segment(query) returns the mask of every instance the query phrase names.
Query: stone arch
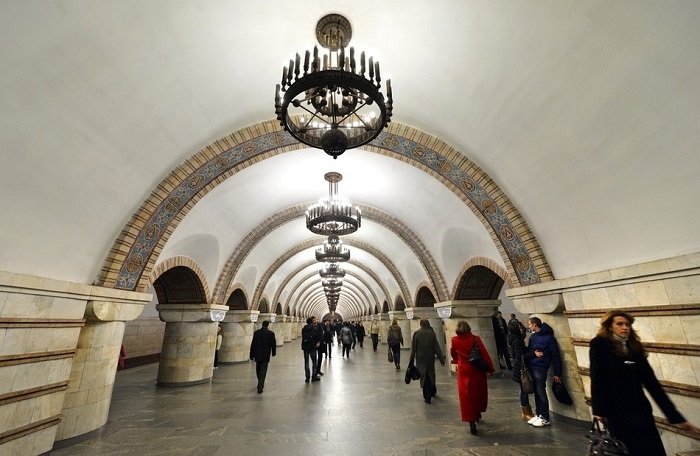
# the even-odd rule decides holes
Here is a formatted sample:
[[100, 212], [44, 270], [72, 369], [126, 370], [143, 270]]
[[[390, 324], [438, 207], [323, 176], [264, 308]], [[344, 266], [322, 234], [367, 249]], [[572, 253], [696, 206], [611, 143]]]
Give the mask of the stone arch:
[[[318, 239], [314, 238], [297, 245], [287, 251], [282, 253], [268, 269], [263, 274], [260, 279], [253, 295], [253, 301], [257, 302], [262, 294], [269, 280], [275, 271], [285, 263], [289, 258], [302, 251], [311, 247], [318, 245]], [[344, 241], [346, 246], [355, 246], [364, 250], [373, 255], [385, 265], [399, 285], [402, 295], [402, 303], [412, 298], [405, 282], [405, 281], [391, 260], [376, 249], [368, 244], [357, 240], [348, 240]]]
[[153, 287], [156, 293], [159, 304], [199, 304], [206, 303], [206, 296], [204, 288], [197, 274], [191, 269], [185, 266], [174, 266], [161, 274], [153, 283]]
[[476, 265], [468, 269], [463, 275], [460, 280], [455, 297], [456, 300], [493, 300], [497, 299], [504, 284], [504, 280], [493, 271], [485, 266]]
[[[171, 172], [141, 205], [124, 227], [112, 246], [96, 281], [101, 286], [129, 290], [146, 290], [149, 275], [169, 237], [181, 220], [202, 197], [233, 174], [256, 162], [278, 154], [304, 147], [290, 135], [283, 132], [275, 120], [270, 120], [248, 127], [216, 141], [195, 154]], [[463, 200], [479, 219], [490, 234], [515, 285], [524, 286], [552, 279], [552, 274], [543, 252], [534, 234], [511, 201], [491, 178], [464, 155], [437, 138], [413, 128], [393, 122], [371, 143], [365, 149], [409, 163], [436, 178]]]
[[433, 294], [430, 289], [426, 286], [421, 286], [418, 291], [415, 302], [415, 307], [431, 307], [437, 302]]
[[268, 302], [267, 298], [263, 298], [259, 301], [258, 308], [259, 312], [262, 313], [270, 313], [269, 303]]
[[186, 256], [174, 256], [176, 257], [171, 257], [160, 263], [152, 270], [147, 282], [152, 285], [153, 285], [157, 279], [164, 273], [169, 270], [178, 267], [185, 267], [192, 271], [197, 277], [202, 287], [205, 298], [202, 302], [208, 302], [207, 299], [209, 296], [209, 287], [207, 283], [206, 276], [195, 260]]
[[482, 266], [491, 270], [503, 280], [505, 285], [510, 289], [514, 286], [507, 271], [500, 265], [490, 258], [482, 257], [473, 257], [464, 263], [453, 286], [452, 293], [452, 299], [457, 299], [458, 290], [466, 272], [471, 268], [475, 266]]
[[275, 312], [274, 313], [278, 315], [284, 315], [284, 312], [283, 314], [281, 303], [278, 302], [275, 308]]
[[231, 294], [227, 300], [226, 304], [230, 310], [248, 310], [248, 300], [246, 295], [244, 291], [240, 288], [236, 288]]
[[388, 313], [389, 311], [388, 301], [384, 301], [382, 307], [382, 313]]
[[[240, 266], [250, 252], [260, 240], [278, 227], [298, 218], [302, 218], [306, 210], [311, 203], [298, 205], [284, 209], [269, 217], [248, 233], [230, 255], [220, 273], [213, 291], [213, 302], [217, 302], [231, 290], [233, 280]], [[367, 205], [358, 204], [364, 219], [373, 221], [383, 226], [400, 237], [418, 258], [431, 282], [431, 286], [441, 300], [449, 300], [449, 292], [444, 277], [439, 269], [435, 260], [418, 235], [400, 220], [383, 211]]]
[[405, 302], [402, 297], [399, 295], [395, 298], [394, 309], [396, 311], [401, 311], [405, 310], [406, 306]]

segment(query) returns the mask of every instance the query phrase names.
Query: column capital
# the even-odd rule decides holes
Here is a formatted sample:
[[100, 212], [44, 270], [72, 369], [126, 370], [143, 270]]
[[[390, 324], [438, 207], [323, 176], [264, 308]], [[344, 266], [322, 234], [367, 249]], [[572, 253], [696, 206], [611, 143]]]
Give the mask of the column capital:
[[491, 316], [495, 310], [497, 310], [501, 303], [501, 300], [452, 300], [433, 304], [440, 318], [459, 318], [480, 317]]
[[271, 323], [275, 323], [277, 320], [278, 315], [274, 313], [259, 313], [258, 321], [262, 321], [267, 320], [271, 322]]
[[160, 304], [155, 307], [159, 312], [160, 319], [165, 322], [216, 322], [223, 321], [228, 310], [228, 306], [205, 303], [200, 304]]
[[249, 310], [230, 310], [226, 313], [226, 317], [223, 321], [227, 323], [234, 323], [257, 322], [260, 312], [256, 310]]
[[148, 294], [131, 292], [122, 292], [118, 296], [113, 293], [97, 294], [92, 294], [87, 301], [85, 312], [85, 318], [90, 321], [129, 321], [137, 319], [143, 311], [145, 305], [151, 303], [152, 295]]
[[423, 319], [438, 318], [438, 313], [436, 307], [418, 307], [414, 308], [406, 308], [406, 315], [408, 319]]
[[398, 320], [405, 320], [407, 319], [405, 311], [390, 311], [388, 312], [389, 320], [397, 319]]

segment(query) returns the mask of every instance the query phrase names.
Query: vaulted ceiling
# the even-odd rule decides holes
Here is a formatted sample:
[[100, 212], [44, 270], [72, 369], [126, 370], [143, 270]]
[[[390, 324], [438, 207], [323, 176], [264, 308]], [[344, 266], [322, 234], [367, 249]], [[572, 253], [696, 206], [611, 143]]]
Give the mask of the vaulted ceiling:
[[[158, 266], [174, 258], [190, 259], [212, 301], [225, 302], [235, 288], [241, 288], [254, 308], [262, 298], [304, 314], [324, 312], [313, 251], [324, 239], [305, 230], [302, 210], [327, 192], [326, 171], [342, 172], [341, 193], [363, 209], [363, 228], [343, 239], [353, 252], [339, 311], [354, 316], [401, 297], [410, 306], [425, 285], [437, 299], [451, 299], [467, 264], [488, 265], [513, 286], [576, 275], [700, 250], [698, 198], [700, 161], [700, 3], [692, 1], [447, 1], [432, 5], [417, 1], [117, 1], [12, 1], [0, 3], [0, 208], [0, 270], [127, 289], [148, 287]], [[335, 161], [318, 150], [300, 147], [274, 123], [274, 88], [283, 65], [295, 54], [314, 46], [316, 20], [331, 11], [345, 15], [353, 26], [352, 46], [377, 57], [394, 90], [394, 115], [391, 128], [370, 146], [347, 152]], [[208, 174], [208, 163], [221, 165], [218, 174]]]

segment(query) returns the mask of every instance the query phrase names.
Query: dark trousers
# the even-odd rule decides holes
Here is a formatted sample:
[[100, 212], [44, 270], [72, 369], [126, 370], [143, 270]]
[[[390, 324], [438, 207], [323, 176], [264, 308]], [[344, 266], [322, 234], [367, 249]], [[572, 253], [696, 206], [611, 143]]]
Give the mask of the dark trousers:
[[321, 371], [321, 367], [324, 355], [324, 352], [319, 348], [317, 349], [316, 350], [316, 362], [315, 364], [316, 368], [314, 372], [314, 376], [318, 376]]
[[430, 378], [426, 375], [423, 385], [422, 390], [423, 388], [423, 397], [426, 402], [430, 402], [432, 397], [436, 395], [437, 390], [436, 385], [431, 382]]
[[347, 344], [343, 343], [342, 346], [342, 355], [344, 356], [348, 355], [347, 356], [349, 359], [350, 355], [351, 344]]
[[269, 362], [256, 362], [256, 374], [258, 382], [257, 386], [257, 390], [260, 392], [263, 390], [265, 382], [268, 366]]
[[305, 376], [306, 380], [310, 380], [312, 371], [315, 378], [317, 375], [317, 369], [316, 348], [302, 350], [304, 351], [304, 360]]
[[372, 343], [374, 352], [378, 351], [377, 350], [378, 345], [379, 341], [379, 334], [371, 334]]
[[401, 346], [397, 345], [393, 347], [390, 346], [389, 349], [392, 351], [394, 360], [396, 367], [400, 367], [400, 354]]
[[213, 366], [216, 367], [218, 367], [219, 362], [218, 360], [219, 350], [215, 350], [214, 362]]
[[526, 393], [524, 391], [521, 384], [519, 384], [519, 391], [520, 389], [519, 395], [520, 403], [521, 407], [525, 407], [530, 406], [529, 399], [529, 395]]
[[358, 339], [357, 337], [360, 347], [363, 348], [363, 344], [364, 336], [358, 336]]
[[535, 402], [536, 408], [536, 414], [549, 421], [550, 417], [549, 410], [549, 404], [546, 392], [546, 385], [548, 369], [531, 368], [530, 370], [533, 377]]

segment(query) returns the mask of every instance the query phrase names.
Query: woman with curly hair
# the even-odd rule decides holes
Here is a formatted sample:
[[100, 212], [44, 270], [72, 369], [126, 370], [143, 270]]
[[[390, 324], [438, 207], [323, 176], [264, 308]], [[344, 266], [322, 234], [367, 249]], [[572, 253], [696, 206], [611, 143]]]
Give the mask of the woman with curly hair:
[[594, 417], [604, 422], [615, 437], [626, 444], [631, 455], [660, 456], [666, 455], [660, 436], [656, 427], [651, 405], [644, 394], [643, 387], [646, 389], [672, 424], [679, 424], [681, 428], [690, 432], [699, 431], [680, 414], [663, 389], [648, 362], [646, 350], [632, 326], [635, 317], [621, 310], [614, 310], [603, 315], [597, 336], [590, 341], [590, 365], [592, 412]]

